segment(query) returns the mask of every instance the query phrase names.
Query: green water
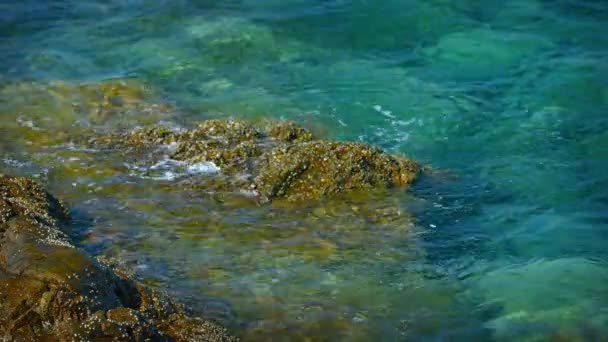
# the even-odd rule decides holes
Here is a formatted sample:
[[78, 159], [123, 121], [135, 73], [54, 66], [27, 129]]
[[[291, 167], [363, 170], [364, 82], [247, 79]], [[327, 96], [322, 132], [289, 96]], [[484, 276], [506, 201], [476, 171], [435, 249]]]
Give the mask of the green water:
[[[552, 340], [602, 340], [608, 338], [608, 90], [608, 3], [601, 1], [450, 1], [278, 0], [183, 1], [28, 1], [0, 3], [0, 125], [1, 171], [34, 176], [68, 202], [75, 218], [74, 233], [83, 249], [129, 269], [139, 279], [175, 295], [199, 311], [226, 324], [246, 340]], [[303, 124], [329, 139], [364, 141], [412, 157], [439, 170], [439, 176], [421, 180], [409, 193], [364, 196], [296, 207], [258, 206], [239, 194], [213, 194], [181, 185], [207, 175], [181, 175], [171, 180], [151, 176], [150, 165], [115, 152], [89, 150], [78, 144], [56, 143], [60, 131], [68, 135], [92, 128], [101, 132], [160, 121], [183, 127], [210, 117], [251, 119], [286, 118]], [[46, 99], [44, 89], [30, 85], [47, 82], [92, 83], [112, 79], [130, 79], [147, 85], [155, 101], [180, 109], [159, 115], [142, 114], [97, 121], [83, 111], [69, 109], [72, 103]], [[357, 215], [357, 209], [369, 205], [386, 213], [386, 220]]]

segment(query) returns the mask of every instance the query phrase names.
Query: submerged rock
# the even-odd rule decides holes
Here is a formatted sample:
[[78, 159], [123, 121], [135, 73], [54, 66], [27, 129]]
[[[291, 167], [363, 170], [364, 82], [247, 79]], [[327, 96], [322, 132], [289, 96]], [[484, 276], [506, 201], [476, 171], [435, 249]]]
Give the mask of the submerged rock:
[[493, 305], [500, 309], [496, 318], [487, 323], [488, 328], [493, 330], [495, 340], [514, 340], [527, 341], [550, 340], [547, 336], [553, 337], [557, 340], [577, 341], [588, 340], [602, 340], [593, 337], [606, 336], [607, 331], [608, 316], [597, 298], [607, 298], [608, 289], [605, 285], [608, 280], [608, 273], [602, 264], [592, 260], [578, 257], [549, 260], [538, 260], [520, 265], [498, 268], [477, 277], [473, 285], [476, 294], [481, 294], [486, 300], [485, 305]]
[[165, 104], [153, 103], [149, 101], [153, 96], [148, 86], [135, 80], [108, 80], [99, 82], [81, 84], [56, 81], [43, 83], [33, 82], [12, 82], [0, 84], [0, 108], [3, 118], [3, 125], [9, 135], [9, 141], [12, 145], [17, 141], [20, 145], [34, 148], [50, 146], [67, 142], [70, 136], [74, 135], [90, 126], [130, 127], [155, 123], [169, 117], [173, 111]]
[[[147, 101], [153, 95], [148, 86], [135, 80], [110, 80], [101, 82], [77, 84], [57, 81], [46, 83], [25, 82], [0, 84], [0, 98], [5, 99], [4, 113], [18, 115], [26, 112], [35, 123], [54, 124], [72, 124], [74, 120], [83, 119], [98, 124], [114, 119], [125, 120], [119, 116], [137, 116], [145, 122], [151, 123], [166, 115], [171, 110], [168, 106], [161, 104], [154, 104]], [[58, 118], [53, 123], [46, 119], [50, 111]], [[149, 115], [152, 120], [146, 121]]]
[[59, 228], [70, 220], [65, 206], [49, 194], [40, 186], [29, 179], [0, 175], [0, 336], [5, 340], [59, 340], [63, 341], [108, 339], [117, 340], [215, 341], [233, 340], [223, 327], [211, 322], [189, 316], [183, 307], [160, 294], [141, 285], [97, 262], [72, 245], [68, 235]]
[[262, 200], [285, 199], [292, 202], [321, 198], [358, 189], [367, 190], [406, 186], [416, 179], [420, 171], [419, 164], [405, 157], [391, 155], [377, 148], [361, 143], [314, 140], [311, 132], [291, 122], [279, 122], [260, 129], [244, 121], [208, 120], [189, 130], [173, 130], [163, 127], [137, 129], [128, 133], [93, 138], [88, 142], [97, 145], [106, 145], [123, 149], [157, 149], [162, 145], [170, 146], [168, 157], [174, 160], [191, 164], [203, 162], [212, 162], [221, 168], [224, 181], [209, 180], [209, 186], [221, 183], [224, 190], [253, 193]]
[[485, 29], [475, 29], [458, 32], [452, 32], [441, 37], [435, 46], [423, 49], [423, 53], [433, 66], [437, 66], [443, 70], [450, 70], [450, 76], [461, 78], [484, 78], [495, 77], [507, 74], [516, 66], [527, 58], [538, 55], [554, 46], [551, 42], [533, 35]]

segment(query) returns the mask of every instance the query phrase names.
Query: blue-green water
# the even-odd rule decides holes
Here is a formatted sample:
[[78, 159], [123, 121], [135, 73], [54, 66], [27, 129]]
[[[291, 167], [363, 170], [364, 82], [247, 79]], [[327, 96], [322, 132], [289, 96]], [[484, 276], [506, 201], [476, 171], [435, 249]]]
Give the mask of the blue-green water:
[[[0, 170], [36, 176], [70, 204], [83, 232], [82, 246], [99, 255], [123, 261], [142, 279], [184, 298], [201, 311], [223, 311], [231, 305], [237, 317], [223, 317], [244, 339], [263, 340], [401, 340], [406, 339], [453, 340], [599, 340], [608, 339], [608, 65], [608, 3], [602, 1], [538, 0], [486, 1], [409, 0], [129, 1], [25, 1], [0, 3], [0, 81], [3, 85], [24, 82], [95, 82], [111, 79], [134, 79], [153, 88], [158, 100], [182, 109], [168, 121], [184, 126], [208, 117], [285, 118], [309, 125], [331, 139], [364, 141], [394, 152], [406, 154], [448, 174], [444, 178], [419, 182], [408, 197], [391, 198], [416, 217], [415, 235], [403, 233], [398, 226], [380, 229], [347, 216], [320, 208], [298, 211], [223, 204], [192, 192], [166, 192], [171, 182], [136, 178], [128, 168], [104, 154], [57, 146], [41, 146], [0, 139], [2, 154]], [[50, 110], [15, 111], [11, 100], [36, 101], [17, 90], [2, 90], [0, 131], [33, 126], [40, 133], [91, 124], [82, 116], [60, 117]], [[83, 168], [110, 165], [107, 177], [95, 179], [65, 172], [65, 163]], [[206, 300], [207, 296], [221, 297], [224, 301]]]

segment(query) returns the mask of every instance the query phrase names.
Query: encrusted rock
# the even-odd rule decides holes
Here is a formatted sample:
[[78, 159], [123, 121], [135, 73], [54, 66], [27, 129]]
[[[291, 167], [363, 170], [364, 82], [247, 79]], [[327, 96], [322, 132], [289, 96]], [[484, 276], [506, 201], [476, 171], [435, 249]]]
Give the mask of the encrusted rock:
[[261, 134], [256, 127], [243, 121], [229, 120], [206, 120], [201, 123], [194, 129], [188, 132], [187, 137], [193, 139], [215, 139], [234, 142], [240, 142], [250, 140], [255, 140], [260, 138]]
[[18, 177], [12, 177], [0, 174], [0, 214], [0, 224], [7, 222], [12, 216], [20, 216], [44, 225], [53, 226], [63, 223], [69, 220], [69, 215], [66, 207], [56, 199], [50, 195], [39, 185], [26, 178]]
[[308, 130], [295, 124], [292, 122], [284, 121], [271, 125], [267, 132], [268, 136], [282, 141], [289, 142], [302, 142], [309, 141], [313, 139], [312, 133]]
[[[128, 133], [94, 138], [89, 141], [94, 144], [122, 148], [144, 148], [157, 149], [161, 145], [167, 145], [170, 158], [191, 164], [202, 162], [212, 162], [222, 168], [222, 177], [231, 177], [232, 181], [223, 179], [222, 190], [253, 193], [265, 201], [281, 198], [293, 201], [316, 199], [357, 189], [382, 189], [405, 186], [413, 182], [421, 170], [416, 162], [401, 156], [393, 156], [377, 148], [361, 143], [314, 140], [311, 132], [291, 122], [279, 122], [260, 129], [246, 122], [229, 120], [208, 120], [189, 130], [173, 130], [165, 127], [141, 128]], [[209, 180], [210, 185], [218, 182]]]
[[[214, 323], [189, 317], [182, 307], [161, 295], [115, 272], [89, 257], [71, 244], [68, 234], [59, 230], [70, 220], [66, 208], [40, 186], [27, 178], [0, 175], [0, 286], [0, 340], [58, 340], [62, 341], [103, 339], [127, 341], [159, 340], [164, 341], [213, 341], [232, 340], [225, 329]], [[174, 323], [179, 316], [182, 321]]]
[[12, 209], [12, 205], [7, 201], [1, 198], [0, 203], [0, 222], [5, 222], [14, 215], [14, 211]]
[[196, 163], [204, 161], [210, 161], [221, 167], [232, 165], [240, 164], [246, 161], [250, 158], [257, 156], [261, 154], [261, 149], [253, 142], [246, 141], [233, 145], [224, 143], [220, 141], [207, 140], [202, 141], [186, 142], [180, 142], [175, 151], [171, 156], [175, 159], [187, 161], [191, 163]]
[[163, 126], [154, 128], [138, 129], [134, 130], [125, 136], [114, 136], [112, 135], [94, 139], [103, 139], [101, 140], [91, 140], [95, 143], [99, 143], [124, 145], [136, 147], [145, 147], [151, 145], [159, 145], [163, 144], [165, 145], [173, 143], [180, 139], [180, 133]]
[[412, 182], [418, 174], [418, 168], [417, 164], [406, 158], [391, 156], [376, 148], [359, 143], [315, 141], [307, 143], [278, 147], [268, 152], [261, 157], [258, 167], [259, 172], [255, 180], [256, 189], [264, 196], [269, 199], [280, 197], [290, 200], [296, 200], [317, 199], [327, 195], [341, 193], [356, 189], [387, 188], [406, 185]]

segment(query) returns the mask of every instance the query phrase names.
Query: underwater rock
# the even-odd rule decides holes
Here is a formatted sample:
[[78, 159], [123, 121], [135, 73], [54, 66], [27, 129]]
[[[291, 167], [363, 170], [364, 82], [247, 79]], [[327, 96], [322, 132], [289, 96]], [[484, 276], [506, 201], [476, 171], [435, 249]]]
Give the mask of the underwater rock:
[[[577, 55], [564, 57], [540, 58], [531, 67], [536, 71], [518, 79], [505, 98], [518, 98], [517, 107], [512, 110], [520, 110], [525, 107], [528, 112], [533, 113], [535, 123], [548, 129], [554, 128], [549, 125], [575, 126], [579, 122], [582, 114], [586, 118], [596, 113], [598, 108], [608, 107], [608, 91], [604, 84], [608, 70], [601, 62], [601, 58], [593, 56]], [[505, 107], [512, 107], [515, 105], [505, 102]], [[568, 93], [567, 97], [562, 95]]]
[[139, 149], [145, 148], [156, 149], [161, 146], [170, 146], [168, 157], [175, 160], [192, 164], [203, 162], [212, 162], [221, 167], [223, 176], [232, 177], [221, 187], [228, 189], [233, 185], [232, 191], [252, 192], [263, 200], [284, 199], [294, 202], [304, 200], [315, 199], [359, 189], [365, 190], [382, 189], [405, 186], [413, 182], [421, 171], [416, 162], [404, 157], [391, 155], [377, 148], [360, 143], [314, 140], [311, 132], [291, 122], [282, 122], [258, 128], [246, 122], [229, 120], [208, 120], [189, 130], [173, 130], [164, 127], [144, 128], [125, 133], [91, 138], [88, 142], [96, 146], [104, 145], [116, 148]]
[[262, 61], [266, 63], [273, 61], [286, 62], [298, 58], [303, 54], [319, 53], [319, 48], [294, 39], [286, 39], [269, 28], [254, 21], [236, 17], [224, 16], [219, 19], [205, 17], [194, 17], [184, 22], [184, 31], [194, 43], [199, 53], [197, 58], [203, 60], [205, 64], [218, 66], [229, 65], [240, 65]]
[[565, 340], [594, 340], [584, 336], [588, 333], [596, 333], [600, 336], [605, 336], [607, 332], [605, 328], [608, 317], [597, 298], [605, 298], [608, 294], [608, 290], [605, 285], [608, 280], [608, 275], [603, 264], [580, 257], [549, 260], [538, 260], [521, 265], [504, 267], [485, 273], [477, 278], [474, 287], [475, 293], [483, 295], [486, 300], [486, 305], [494, 305], [501, 309], [499, 316], [487, 323], [488, 327], [494, 331], [495, 340], [546, 340], [538, 336], [539, 332], [538, 327], [542, 327], [541, 336], [559, 335]]
[[25, 82], [4, 84], [0, 88], [0, 98], [6, 101], [5, 111], [27, 113], [36, 117], [30, 118], [36, 121], [44, 121], [44, 116], [51, 112], [56, 113], [59, 119], [69, 121], [77, 119], [86, 119], [96, 123], [102, 123], [111, 118], [122, 115], [135, 114], [142, 116], [154, 114], [162, 116], [170, 111], [166, 105], [153, 104], [145, 101], [151, 96], [151, 90], [146, 85], [135, 80], [110, 80], [93, 83], [84, 83], [80, 84], [57, 81], [46, 83]]
[[72, 94], [77, 94], [79, 102], [75, 102], [75, 110], [83, 113], [87, 113], [90, 120], [96, 123], [101, 123], [113, 118], [123, 115], [136, 114], [140, 116], [157, 115], [157, 117], [161, 117], [170, 111], [169, 107], [163, 105], [147, 103], [146, 98], [150, 95], [150, 91], [146, 86], [135, 81], [130, 81], [108, 81], [95, 84], [84, 84], [76, 86], [74, 90], [67, 86], [66, 91]]
[[11, 136], [10, 141], [20, 142], [22, 146], [43, 147], [67, 142], [69, 136], [92, 125], [105, 125], [115, 127], [130, 127], [155, 123], [170, 116], [172, 112], [170, 107], [164, 104], [148, 102], [152, 94], [148, 86], [135, 80], [110, 80], [92, 83], [71, 83], [55, 81], [45, 83], [29, 82], [17, 82], [0, 84], [0, 101], [4, 127]]
[[466, 31], [450, 33], [442, 37], [435, 46], [426, 48], [423, 53], [433, 64], [440, 68], [448, 67], [447, 70], [452, 70], [451, 76], [466, 78], [482, 78], [499, 76], [511, 72], [513, 67], [527, 58], [541, 53], [552, 48], [552, 43], [534, 36], [521, 33], [509, 33], [486, 29], [474, 29]]
[[150, 290], [90, 258], [71, 243], [68, 235], [59, 228], [70, 220], [66, 207], [37, 184], [29, 179], [0, 175], [0, 336], [5, 340], [59, 340], [63, 341], [108, 339], [132, 341], [153, 340], [176, 341], [209, 341], [234, 340], [223, 327], [211, 322], [189, 316], [184, 308], [157, 292]]

